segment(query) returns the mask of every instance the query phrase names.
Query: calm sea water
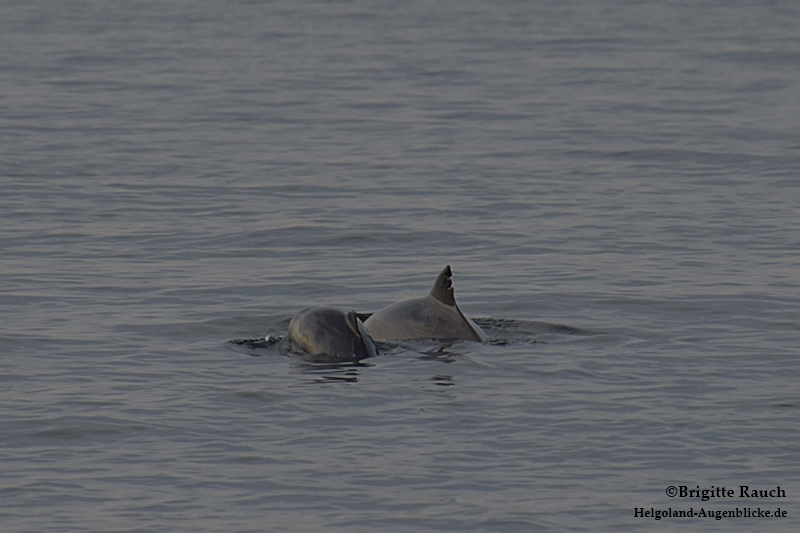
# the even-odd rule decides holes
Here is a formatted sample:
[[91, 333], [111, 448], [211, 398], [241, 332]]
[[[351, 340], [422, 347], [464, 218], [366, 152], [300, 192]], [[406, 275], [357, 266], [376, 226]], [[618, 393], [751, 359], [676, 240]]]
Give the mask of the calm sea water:
[[[522, 2], [302, 2], [72, 1], [32, 0], [0, 4], [0, 529], [5, 532], [510, 531], [798, 531], [800, 515], [800, 11], [796, 2], [604, 2], [597, 0]], [[400, 299], [424, 295], [444, 265], [451, 264], [460, 307], [486, 327], [493, 342], [391, 346], [360, 366], [309, 365], [276, 349], [241, 346], [229, 341], [285, 334], [288, 319], [300, 306], [325, 304], [369, 313]], [[635, 508], [709, 513], [750, 509], [787, 511], [783, 518], [637, 518]], [[736, 497], [669, 498], [667, 486], [735, 488]], [[785, 490], [785, 497], [739, 498], [739, 486]]]

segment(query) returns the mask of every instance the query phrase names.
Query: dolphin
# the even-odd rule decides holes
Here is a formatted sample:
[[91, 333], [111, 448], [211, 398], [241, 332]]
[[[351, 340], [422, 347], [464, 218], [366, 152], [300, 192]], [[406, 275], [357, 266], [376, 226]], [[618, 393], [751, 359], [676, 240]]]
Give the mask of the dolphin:
[[425, 297], [398, 302], [378, 311], [368, 318], [364, 324], [372, 338], [378, 340], [435, 339], [462, 340], [481, 342], [487, 341], [487, 335], [471, 320], [462, 313], [455, 301], [451, 268], [448, 264], [438, 276], [430, 293]]
[[289, 335], [292, 346], [295, 351], [314, 358], [329, 361], [356, 361], [377, 355], [377, 351], [373, 341], [361, 320], [357, 318], [355, 311], [347, 313], [333, 307], [306, 307], [297, 312], [289, 323]]

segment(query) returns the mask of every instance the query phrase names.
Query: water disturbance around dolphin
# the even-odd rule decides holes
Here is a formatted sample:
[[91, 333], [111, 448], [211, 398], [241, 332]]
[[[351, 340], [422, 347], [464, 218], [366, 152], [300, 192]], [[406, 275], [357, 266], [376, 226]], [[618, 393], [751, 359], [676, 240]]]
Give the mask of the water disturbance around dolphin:
[[373, 314], [364, 324], [372, 338], [380, 341], [414, 339], [433, 339], [466, 340], [485, 342], [487, 337], [483, 330], [461, 312], [455, 300], [451, 268], [448, 264], [437, 278], [429, 294], [421, 298], [405, 300], [391, 305]]

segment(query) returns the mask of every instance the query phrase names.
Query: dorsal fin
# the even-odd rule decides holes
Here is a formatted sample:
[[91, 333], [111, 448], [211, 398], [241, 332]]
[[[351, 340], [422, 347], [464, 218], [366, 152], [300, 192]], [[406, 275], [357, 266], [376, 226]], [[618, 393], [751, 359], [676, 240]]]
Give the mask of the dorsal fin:
[[451, 277], [452, 273], [450, 265], [447, 265], [437, 278], [431, 291], [430, 295], [437, 300], [447, 305], [451, 306], [455, 305], [454, 289], [453, 289]]
[[352, 330], [355, 333], [360, 336], [361, 334], [358, 326], [356, 310], [352, 310], [346, 314], [346, 317], [348, 325]]

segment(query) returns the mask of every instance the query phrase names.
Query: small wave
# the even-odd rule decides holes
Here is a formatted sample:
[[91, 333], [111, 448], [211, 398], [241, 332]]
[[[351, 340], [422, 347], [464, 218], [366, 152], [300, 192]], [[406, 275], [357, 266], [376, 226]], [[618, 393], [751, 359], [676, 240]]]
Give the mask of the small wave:
[[274, 335], [270, 334], [259, 338], [252, 338], [234, 339], [227, 342], [228, 347], [237, 351], [242, 351], [247, 354], [255, 357], [265, 355], [286, 355], [290, 349], [288, 337], [281, 335]]

